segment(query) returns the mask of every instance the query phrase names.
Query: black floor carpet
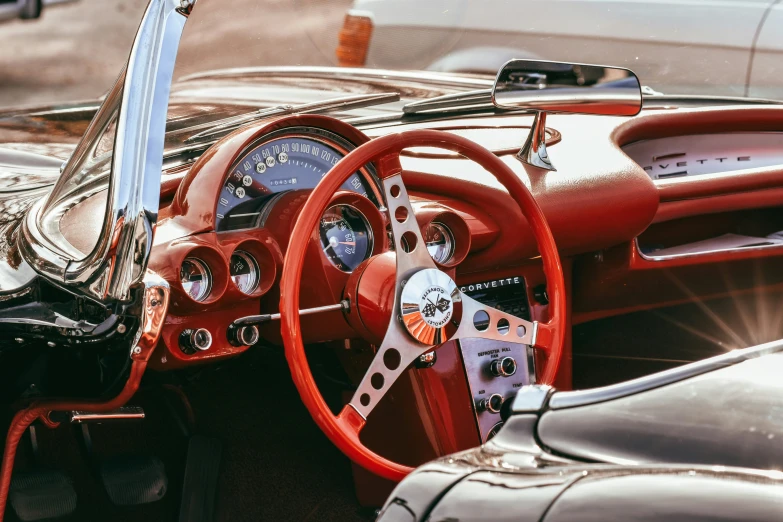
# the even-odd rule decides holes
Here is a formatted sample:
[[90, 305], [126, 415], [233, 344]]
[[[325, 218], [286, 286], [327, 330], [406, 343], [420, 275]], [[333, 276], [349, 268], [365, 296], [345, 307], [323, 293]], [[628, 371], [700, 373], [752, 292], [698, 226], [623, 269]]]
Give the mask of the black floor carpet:
[[[177, 522], [188, 440], [181, 430], [182, 402], [175, 394], [160, 385], [161, 380], [178, 380], [191, 405], [196, 421], [195, 432], [222, 442], [222, 456], [216, 503], [216, 521], [365, 521], [373, 519], [373, 510], [359, 507], [355, 497], [350, 463], [317, 428], [302, 404], [293, 384], [281, 348], [260, 347], [221, 367], [205, 369], [195, 376], [150, 376], [133, 402], [144, 407], [148, 417], [144, 421], [91, 425], [90, 430], [97, 458], [122, 453], [153, 454], [165, 462], [170, 488], [162, 501], [123, 509], [112, 505], [84, 455], [77, 427], [64, 425], [54, 430], [37, 428], [40, 460], [43, 466], [67, 471], [74, 481], [78, 496], [78, 507], [70, 521]], [[24, 440], [16, 469], [29, 469], [35, 465], [29, 442]]]

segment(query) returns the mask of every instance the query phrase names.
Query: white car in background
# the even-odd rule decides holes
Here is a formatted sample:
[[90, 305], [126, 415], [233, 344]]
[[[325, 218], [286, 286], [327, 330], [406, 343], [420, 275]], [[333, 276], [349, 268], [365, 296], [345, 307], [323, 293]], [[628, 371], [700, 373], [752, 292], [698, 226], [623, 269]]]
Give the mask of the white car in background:
[[775, 0], [472, 0], [355, 0], [340, 31], [337, 58], [340, 65], [400, 69], [428, 69], [433, 71], [493, 73], [510, 58], [526, 58], [604, 64], [627, 67], [637, 73], [643, 83], [668, 94], [706, 94], [780, 98], [783, 94], [783, 3]]
[[35, 19], [40, 17], [44, 7], [62, 3], [72, 2], [76, 0], [0, 0], [0, 21], [2, 21], [19, 18], [26, 20]]

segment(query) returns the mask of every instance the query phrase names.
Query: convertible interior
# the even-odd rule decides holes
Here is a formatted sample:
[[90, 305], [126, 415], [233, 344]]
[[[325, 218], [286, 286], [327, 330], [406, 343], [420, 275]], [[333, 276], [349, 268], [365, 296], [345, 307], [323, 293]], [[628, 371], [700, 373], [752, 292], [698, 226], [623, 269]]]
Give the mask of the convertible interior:
[[[47, 189], [16, 212], [36, 214], [23, 225], [2, 224], [11, 266], [38, 274], [33, 292], [4, 294], [0, 374], [3, 426], [10, 426], [2, 474], [12, 475], [5, 520], [41, 520], [66, 511], [73, 520], [370, 520], [397, 483], [414, 468], [433, 459], [484, 444], [502, 430], [502, 405], [528, 383], [549, 384], [559, 390], [585, 389], [618, 383], [783, 337], [783, 212], [783, 107], [770, 102], [641, 94], [635, 111], [618, 105], [590, 114], [590, 104], [531, 110], [502, 106], [494, 77], [310, 67], [261, 67], [215, 71], [181, 78], [171, 86], [156, 218], [146, 268], [160, 282], [145, 287], [141, 315], [158, 315], [159, 332], [112, 313], [95, 298], [73, 299], [67, 284], [45, 279], [26, 242], [34, 222], [57, 233], [70, 252], [87, 257], [103, 234], [117, 188], [93, 181]], [[66, 160], [98, 109], [8, 115], [1, 123], [6, 149], [41, 127], [71, 146], [47, 155]], [[46, 312], [92, 328], [114, 316], [114, 338], [93, 343], [6, 320], [34, 301], [48, 303]], [[522, 153], [532, 140], [538, 162]]]

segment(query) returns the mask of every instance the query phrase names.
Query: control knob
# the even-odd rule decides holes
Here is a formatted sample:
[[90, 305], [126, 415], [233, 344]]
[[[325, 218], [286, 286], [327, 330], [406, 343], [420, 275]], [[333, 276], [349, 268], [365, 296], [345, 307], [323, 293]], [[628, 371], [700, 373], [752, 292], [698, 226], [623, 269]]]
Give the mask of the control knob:
[[259, 331], [256, 325], [244, 326], [237, 326], [233, 324], [227, 328], [227, 336], [230, 344], [237, 347], [244, 346], [251, 346], [257, 343], [259, 339]]
[[514, 358], [510, 357], [502, 357], [504, 358], [494, 359], [490, 364], [490, 371], [494, 376], [503, 377], [508, 377], [514, 375], [517, 369], [517, 364]]
[[477, 402], [476, 406], [479, 411], [486, 411], [492, 413], [499, 413], [503, 404], [504, 400], [503, 396], [499, 394], [492, 394], [487, 398], [481, 399]]
[[199, 351], [206, 351], [211, 347], [212, 341], [212, 337], [209, 331], [203, 328], [197, 329], [187, 329], [182, 332], [179, 337], [179, 346], [182, 351], [187, 354], [193, 354]]

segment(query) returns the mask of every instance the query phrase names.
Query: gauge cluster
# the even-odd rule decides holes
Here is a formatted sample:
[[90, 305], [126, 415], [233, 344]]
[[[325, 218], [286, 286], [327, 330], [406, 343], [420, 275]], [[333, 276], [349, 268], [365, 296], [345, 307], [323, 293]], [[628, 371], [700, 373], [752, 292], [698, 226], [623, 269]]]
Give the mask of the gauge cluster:
[[[150, 268], [171, 283], [171, 300], [164, 333], [165, 355], [152, 363], [159, 369], [169, 369], [235, 355], [264, 338], [280, 334], [280, 324], [256, 325], [236, 320], [265, 313], [274, 313], [280, 297], [277, 288], [286, 249], [299, 212], [324, 175], [355, 147], [370, 139], [348, 124], [326, 117], [308, 115], [285, 118], [277, 122], [242, 129], [208, 154], [204, 154], [189, 170], [158, 229]], [[352, 174], [332, 197], [312, 235], [311, 246], [304, 261], [302, 307], [316, 307], [339, 302], [353, 273], [369, 258], [395, 248], [391, 236], [388, 211], [384, 208], [378, 176], [370, 165]], [[442, 267], [454, 267], [464, 259], [470, 249], [471, 235], [465, 219], [443, 204], [423, 201], [415, 211], [429, 255]], [[346, 338], [356, 333], [346, 320], [318, 324], [318, 334], [330, 339]]]

